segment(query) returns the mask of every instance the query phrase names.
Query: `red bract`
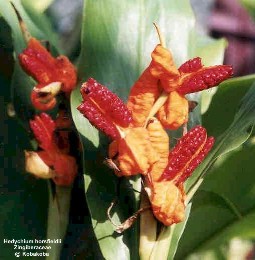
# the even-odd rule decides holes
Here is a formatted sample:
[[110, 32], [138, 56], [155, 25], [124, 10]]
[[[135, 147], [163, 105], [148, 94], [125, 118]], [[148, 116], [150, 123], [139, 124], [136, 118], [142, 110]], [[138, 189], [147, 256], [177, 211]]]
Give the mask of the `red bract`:
[[[19, 61], [21, 66], [26, 73], [34, 78], [38, 82], [37, 86], [33, 90], [31, 96], [31, 100], [36, 109], [43, 110], [48, 110], [53, 108], [56, 105], [55, 96], [60, 90], [68, 94], [74, 89], [77, 81], [76, 70], [72, 64], [67, 57], [63, 56], [59, 56], [55, 58], [48, 52], [46, 48], [42, 46], [40, 42], [34, 38], [30, 38], [27, 48], [19, 55]], [[55, 82], [59, 84], [53, 88], [46, 87], [50, 84]]]
[[180, 139], [174, 149], [170, 152], [169, 157], [169, 161], [167, 166], [160, 178], [160, 181], [167, 181], [171, 180], [177, 185], [184, 182], [191, 174], [199, 164], [200, 164], [212, 147], [214, 143], [214, 137], [207, 138], [206, 130], [201, 126], [196, 126]]
[[181, 82], [180, 86], [177, 91], [181, 94], [183, 95], [200, 91], [216, 86], [220, 83], [233, 75], [233, 70], [231, 66], [227, 65], [219, 65], [215, 66], [202, 68], [186, 76], [185, 75], [181, 78]]
[[116, 139], [119, 137], [119, 133], [117, 130], [115, 125], [111, 121], [104, 117], [104, 116], [97, 108], [92, 105], [94, 104], [88, 101], [86, 99], [77, 109], [89, 120], [91, 124], [104, 133], [112, 139]]
[[40, 114], [42, 115], [37, 115], [34, 120], [30, 120], [30, 126], [34, 134], [37, 141], [38, 141], [39, 145], [42, 149], [47, 150], [55, 149], [53, 140], [54, 132], [56, 127], [55, 123], [49, 115], [45, 113]]
[[201, 59], [200, 57], [196, 57], [196, 58], [191, 59], [187, 61], [180, 66], [178, 70], [179, 70], [180, 73], [190, 73], [195, 72], [200, 69], [201, 69], [203, 65], [202, 64]]
[[[43, 161], [52, 171], [50, 176], [57, 185], [67, 186], [71, 185], [74, 179], [77, 174], [77, 166], [75, 158], [69, 155], [69, 141], [65, 131], [63, 132], [56, 133], [57, 127], [70, 127], [70, 123], [63, 119], [63, 115], [61, 113], [55, 123], [50, 116], [45, 113], [35, 116], [35, 120], [30, 120], [30, 125], [32, 130], [39, 145], [43, 150], [38, 152], [37, 153]], [[35, 172], [30, 172], [40, 177], [41, 177], [39, 173]], [[35, 160], [32, 162], [36, 163]], [[30, 154], [27, 152], [28, 156]], [[31, 169], [31, 165], [29, 168]]]
[[82, 85], [81, 92], [83, 98], [83, 102], [77, 109], [97, 128], [102, 131], [113, 139], [116, 139], [119, 135], [117, 127], [127, 127], [131, 123], [132, 119], [131, 113], [121, 99], [104, 86], [100, 84], [96, 81], [91, 78]]

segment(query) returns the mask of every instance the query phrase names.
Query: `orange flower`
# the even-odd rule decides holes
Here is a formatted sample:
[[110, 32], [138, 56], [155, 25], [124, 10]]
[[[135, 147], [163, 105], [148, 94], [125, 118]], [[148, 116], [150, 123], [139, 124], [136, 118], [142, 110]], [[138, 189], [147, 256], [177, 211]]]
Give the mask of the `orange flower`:
[[[190, 60], [184, 63], [179, 69], [175, 66], [171, 52], [161, 45], [157, 45], [152, 54], [152, 60], [150, 64], [131, 89], [127, 105], [132, 112], [134, 126], [144, 126], [147, 118], [153, 116], [159, 110], [157, 116], [165, 128], [174, 130], [186, 123], [188, 119], [188, 101], [185, 97], [186, 94], [200, 91], [217, 85], [221, 82], [233, 75], [232, 67], [227, 65], [220, 65], [208, 67], [203, 66], [199, 57]], [[169, 93], [169, 97], [155, 111], [151, 113], [159, 96], [164, 92]]]
[[55, 106], [56, 102], [55, 97], [59, 92], [61, 90], [69, 96], [70, 92], [75, 88], [77, 80], [76, 69], [68, 59], [68, 58], [62, 55], [55, 58], [48, 52], [46, 48], [42, 46], [40, 42], [34, 38], [30, 38], [27, 48], [19, 55], [19, 61], [21, 66], [26, 73], [34, 78], [38, 83], [34, 88], [31, 94], [31, 101], [36, 109], [43, 110], [47, 110], [51, 109]]
[[127, 104], [128, 110], [132, 111], [133, 121], [133, 126], [143, 126], [153, 106], [157, 99], [160, 95], [162, 91], [159, 85], [159, 79], [164, 79], [166, 75], [170, 75], [174, 78], [179, 76], [178, 70], [174, 67], [173, 60], [170, 52], [166, 49], [161, 47], [161, 45], [157, 45], [153, 52], [151, 56], [152, 60], [150, 64], [135, 83], [131, 89], [128, 100]]
[[165, 225], [169, 225], [180, 222], [184, 219], [185, 205], [185, 192], [183, 186], [183, 184], [196, 168], [200, 164], [211, 149], [213, 145], [214, 141], [213, 137], [207, 138], [206, 130], [200, 126], [196, 126], [180, 139], [169, 155], [168, 163], [164, 170], [161, 172], [161, 176], [154, 177], [154, 172], [149, 173], [145, 178], [146, 189], [151, 203], [154, 216]]
[[64, 126], [70, 126], [67, 120], [63, 119], [62, 111], [60, 109], [60, 114], [55, 122], [54, 122], [50, 116], [45, 113], [40, 114], [39, 116], [35, 116], [35, 120], [30, 120], [30, 125], [37, 140], [42, 151], [35, 152], [31, 152], [25, 151], [26, 165], [26, 170], [31, 173], [40, 178], [52, 178], [54, 182], [58, 185], [64, 186], [68, 186], [72, 184], [77, 173], [77, 166], [75, 158], [68, 153], [70, 152], [69, 141], [65, 133], [61, 132], [57, 134], [56, 132], [57, 128], [61, 128]]

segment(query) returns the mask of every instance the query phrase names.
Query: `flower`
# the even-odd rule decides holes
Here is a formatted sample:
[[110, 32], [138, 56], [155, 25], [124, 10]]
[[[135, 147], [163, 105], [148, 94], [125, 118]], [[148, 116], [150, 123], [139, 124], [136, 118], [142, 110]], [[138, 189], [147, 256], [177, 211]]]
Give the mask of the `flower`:
[[40, 178], [51, 178], [57, 185], [64, 186], [68, 186], [72, 184], [77, 173], [77, 166], [75, 158], [69, 154], [70, 150], [69, 144], [69, 140], [65, 134], [65, 132], [56, 134], [56, 129], [69, 126], [71, 122], [69, 122], [63, 118], [62, 112], [60, 109], [60, 113], [57, 119], [54, 122], [49, 115], [45, 113], [35, 116], [35, 120], [30, 120], [30, 126], [40, 147], [42, 150], [35, 152], [25, 151], [26, 166], [26, 170], [36, 176]]
[[169, 145], [170, 141], [165, 129], [177, 129], [188, 121], [188, 114], [190, 110], [190, 104], [185, 95], [190, 93], [197, 92], [215, 86], [232, 75], [232, 67], [227, 65], [220, 65], [208, 67], [203, 66], [199, 57], [189, 60], [177, 69], [174, 63], [170, 51], [158, 44], [152, 53], [152, 61], [132, 87], [126, 105], [114, 94], [104, 86], [94, 80], [90, 79], [82, 85], [81, 92], [83, 100], [78, 109], [96, 128], [102, 131], [112, 139], [108, 152], [109, 158], [106, 160], [117, 176], [128, 176], [141, 174], [144, 181], [146, 191], [149, 198], [154, 216], [165, 225], [171, 225], [184, 220], [186, 194], [184, 188], [184, 183], [213, 147], [214, 137], [208, 137], [205, 129], [201, 126], [196, 126], [181, 138], [171, 152]]
[[167, 226], [180, 222], [184, 219], [185, 211], [185, 197], [186, 195], [183, 186], [185, 181], [202, 161], [211, 149], [214, 143], [214, 137], [207, 137], [206, 130], [201, 126], [196, 126], [180, 139], [174, 148], [169, 154], [168, 163], [164, 170], [163, 170], [159, 176], [159, 172], [152, 171], [145, 177], [146, 191], [147, 191], [154, 215], [160, 222]]
[[[201, 62], [201, 58], [197, 57], [186, 62], [177, 69], [174, 63], [172, 55], [170, 51], [159, 44], [155, 48], [151, 54], [152, 60], [149, 66], [145, 70], [131, 89], [128, 101], [127, 106], [132, 112], [135, 126], [141, 126], [146, 122], [146, 118], [151, 117], [157, 113], [158, 118], [165, 128], [174, 130], [177, 129], [188, 121], [188, 116], [189, 108], [188, 101], [185, 96], [187, 94], [197, 92], [217, 85], [221, 82], [232, 76], [233, 72], [232, 67], [228, 65], [220, 65], [208, 67], [204, 67]], [[161, 101], [159, 97], [163, 97]]]
[[118, 96], [114, 94], [104, 86], [100, 84], [93, 79], [90, 79], [82, 85], [81, 92], [83, 99], [83, 101], [77, 109], [96, 127], [110, 137], [113, 141], [109, 147], [109, 156], [113, 161], [117, 170], [114, 172], [119, 176], [123, 175], [127, 176], [139, 174], [147, 174], [150, 168], [159, 158], [159, 157], [153, 149], [147, 129], [140, 127], [133, 127], [132, 123], [133, 119], [130, 112], [127, 107]]
[[59, 92], [60, 90], [64, 92], [68, 96], [73, 89], [75, 88], [77, 80], [76, 69], [72, 64], [67, 57], [61, 55], [56, 58], [54, 58], [40, 42], [36, 38], [31, 38], [28, 43], [27, 48], [23, 52], [19, 54], [19, 61], [21, 66], [26, 73], [34, 78], [37, 82], [37, 84], [34, 88], [31, 93], [31, 101], [35, 108], [41, 110], [47, 110], [51, 109], [56, 105], [56, 101], [55, 97]]

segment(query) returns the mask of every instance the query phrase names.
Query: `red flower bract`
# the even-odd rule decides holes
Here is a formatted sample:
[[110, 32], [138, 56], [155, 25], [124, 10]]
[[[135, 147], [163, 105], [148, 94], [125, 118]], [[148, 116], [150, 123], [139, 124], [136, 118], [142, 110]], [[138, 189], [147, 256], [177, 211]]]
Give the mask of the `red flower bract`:
[[[30, 120], [30, 125], [32, 130], [39, 145], [43, 150], [38, 152], [37, 153], [42, 160], [47, 165], [53, 170], [54, 174], [52, 177], [54, 182], [58, 185], [64, 186], [68, 186], [72, 184], [74, 179], [77, 174], [77, 166], [75, 158], [69, 154], [70, 147], [68, 138], [66, 135], [62, 134], [57, 135], [56, 131], [58, 126], [70, 126], [71, 121], [68, 123], [65, 119], [64, 122], [61, 113], [55, 122], [47, 113], [43, 113], [36, 116], [34, 120]], [[30, 172], [40, 177], [40, 175], [35, 172]]]
[[121, 99], [107, 88], [99, 83], [91, 78], [82, 85], [81, 92], [83, 98], [83, 102], [81, 104], [77, 109], [97, 128], [113, 139], [119, 138], [117, 127], [121, 127], [126, 128], [132, 121], [132, 117], [130, 112], [125, 105]]
[[166, 168], [160, 177], [160, 181], [165, 180], [167, 181], [170, 180], [174, 182], [177, 185], [184, 182], [191, 174], [199, 164], [200, 164], [212, 147], [214, 143], [214, 138], [212, 137], [207, 138], [206, 130], [201, 126], [196, 126], [180, 139], [174, 149], [170, 152], [168, 164]]
[[[76, 69], [67, 57], [61, 55], [56, 58], [53, 57], [48, 51], [39, 41], [34, 38], [30, 38], [27, 48], [23, 52], [19, 54], [19, 61], [21, 66], [26, 73], [31, 76], [36, 80], [38, 84], [34, 89], [31, 94], [31, 100], [36, 109], [43, 110], [48, 110], [53, 108], [56, 105], [55, 96], [58, 93], [53, 93], [47, 88], [43, 90], [48, 84], [55, 82], [59, 82], [62, 91], [68, 94], [75, 88], [77, 80]], [[60, 88], [55, 91], [58, 92]]]

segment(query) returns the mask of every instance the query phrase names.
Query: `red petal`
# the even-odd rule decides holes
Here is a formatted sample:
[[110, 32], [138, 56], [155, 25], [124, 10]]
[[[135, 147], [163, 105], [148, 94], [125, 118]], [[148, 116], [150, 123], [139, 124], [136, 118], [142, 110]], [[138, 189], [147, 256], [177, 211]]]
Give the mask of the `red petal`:
[[187, 94], [197, 92], [216, 86], [223, 81], [227, 79], [233, 75], [233, 70], [231, 66], [225, 65], [219, 65], [211, 67], [205, 68], [193, 73], [188, 76], [183, 78], [182, 83], [178, 89], [177, 90], [179, 93], [184, 95]]

